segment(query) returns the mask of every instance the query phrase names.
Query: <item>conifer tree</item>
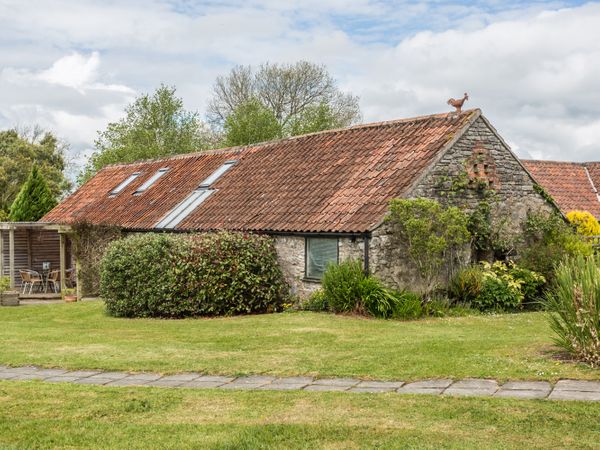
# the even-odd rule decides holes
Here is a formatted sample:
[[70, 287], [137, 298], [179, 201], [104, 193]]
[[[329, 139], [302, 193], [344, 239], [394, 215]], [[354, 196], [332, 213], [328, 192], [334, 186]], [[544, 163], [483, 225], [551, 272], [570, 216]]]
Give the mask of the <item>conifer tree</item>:
[[10, 208], [10, 220], [17, 222], [31, 222], [39, 220], [57, 204], [56, 200], [51, 191], [44, 177], [35, 165], [34, 165], [27, 179]]

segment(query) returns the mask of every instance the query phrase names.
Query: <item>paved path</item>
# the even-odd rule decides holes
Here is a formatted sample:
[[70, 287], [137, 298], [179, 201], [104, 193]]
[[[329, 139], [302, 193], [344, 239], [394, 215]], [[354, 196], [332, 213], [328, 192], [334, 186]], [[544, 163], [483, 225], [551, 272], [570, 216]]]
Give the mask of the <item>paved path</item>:
[[302, 376], [281, 378], [259, 375], [240, 377], [214, 376], [191, 373], [164, 376], [154, 373], [107, 372], [95, 370], [83, 370], [71, 371], [60, 369], [45, 369], [32, 366], [14, 368], [0, 365], [0, 380], [42, 380], [46, 382], [64, 382], [78, 384], [113, 386], [137, 386], [232, 389], [237, 390], [270, 390], [287, 391], [291, 390], [318, 391], [333, 391], [377, 393], [394, 392], [401, 394], [417, 394], [467, 396], [490, 396], [508, 398], [600, 401], [600, 381], [560, 380], [555, 385], [542, 381], [511, 381], [501, 385], [496, 380], [480, 379], [453, 380], [449, 379], [426, 380], [408, 383], [400, 381], [369, 381], [347, 378], [335, 378], [317, 379]]

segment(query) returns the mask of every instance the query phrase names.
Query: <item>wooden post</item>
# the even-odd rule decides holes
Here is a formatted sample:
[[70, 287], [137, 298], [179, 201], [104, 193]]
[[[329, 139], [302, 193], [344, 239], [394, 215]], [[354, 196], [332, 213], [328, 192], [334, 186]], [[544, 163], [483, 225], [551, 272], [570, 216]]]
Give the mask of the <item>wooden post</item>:
[[10, 280], [10, 288], [13, 289], [15, 288], [15, 235], [14, 237], [15, 231], [12, 227], [9, 230], [9, 266], [10, 274], [9, 272]]
[[78, 257], [75, 260], [75, 268], [76, 286], [76, 290], [77, 300], [81, 302], [82, 296], [81, 283], [79, 282], [80, 278], [79, 275], [81, 267], [80, 261]]
[[33, 269], [32, 247], [31, 238], [31, 230], [27, 228], [26, 232], [27, 240], [27, 256], [28, 264], [27, 268], [29, 269]]
[[66, 286], [65, 282], [66, 272], [66, 237], [63, 233], [59, 233], [59, 242], [60, 246], [59, 250], [60, 264], [60, 283], [61, 293], [64, 293]]

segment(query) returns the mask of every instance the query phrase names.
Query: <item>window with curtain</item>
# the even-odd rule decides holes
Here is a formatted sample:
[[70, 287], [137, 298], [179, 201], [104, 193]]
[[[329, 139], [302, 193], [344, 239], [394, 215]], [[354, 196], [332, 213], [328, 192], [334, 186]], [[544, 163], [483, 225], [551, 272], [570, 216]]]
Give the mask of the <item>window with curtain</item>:
[[313, 279], [321, 279], [329, 263], [338, 263], [338, 238], [306, 238], [306, 277]]

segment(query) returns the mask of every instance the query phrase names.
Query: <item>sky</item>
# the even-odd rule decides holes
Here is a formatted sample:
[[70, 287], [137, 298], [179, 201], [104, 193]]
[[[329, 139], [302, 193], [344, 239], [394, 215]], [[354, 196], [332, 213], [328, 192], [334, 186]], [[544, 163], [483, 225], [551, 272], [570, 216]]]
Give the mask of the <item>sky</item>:
[[151, 92], [162, 83], [175, 86], [187, 109], [204, 114], [214, 79], [239, 64], [286, 63], [304, 60], [326, 65], [341, 89], [359, 96], [364, 123], [450, 111], [446, 99], [470, 93], [465, 108], [479, 107], [517, 154], [524, 158], [579, 161], [600, 160], [600, 2], [560, 1], [458, 1], [308, 0], [295, 2], [282, 0], [121, 0], [0, 0], [0, 129], [41, 125], [68, 142], [72, 173], [76, 172], [90, 155], [98, 131], [122, 117], [124, 108], [140, 94]]

